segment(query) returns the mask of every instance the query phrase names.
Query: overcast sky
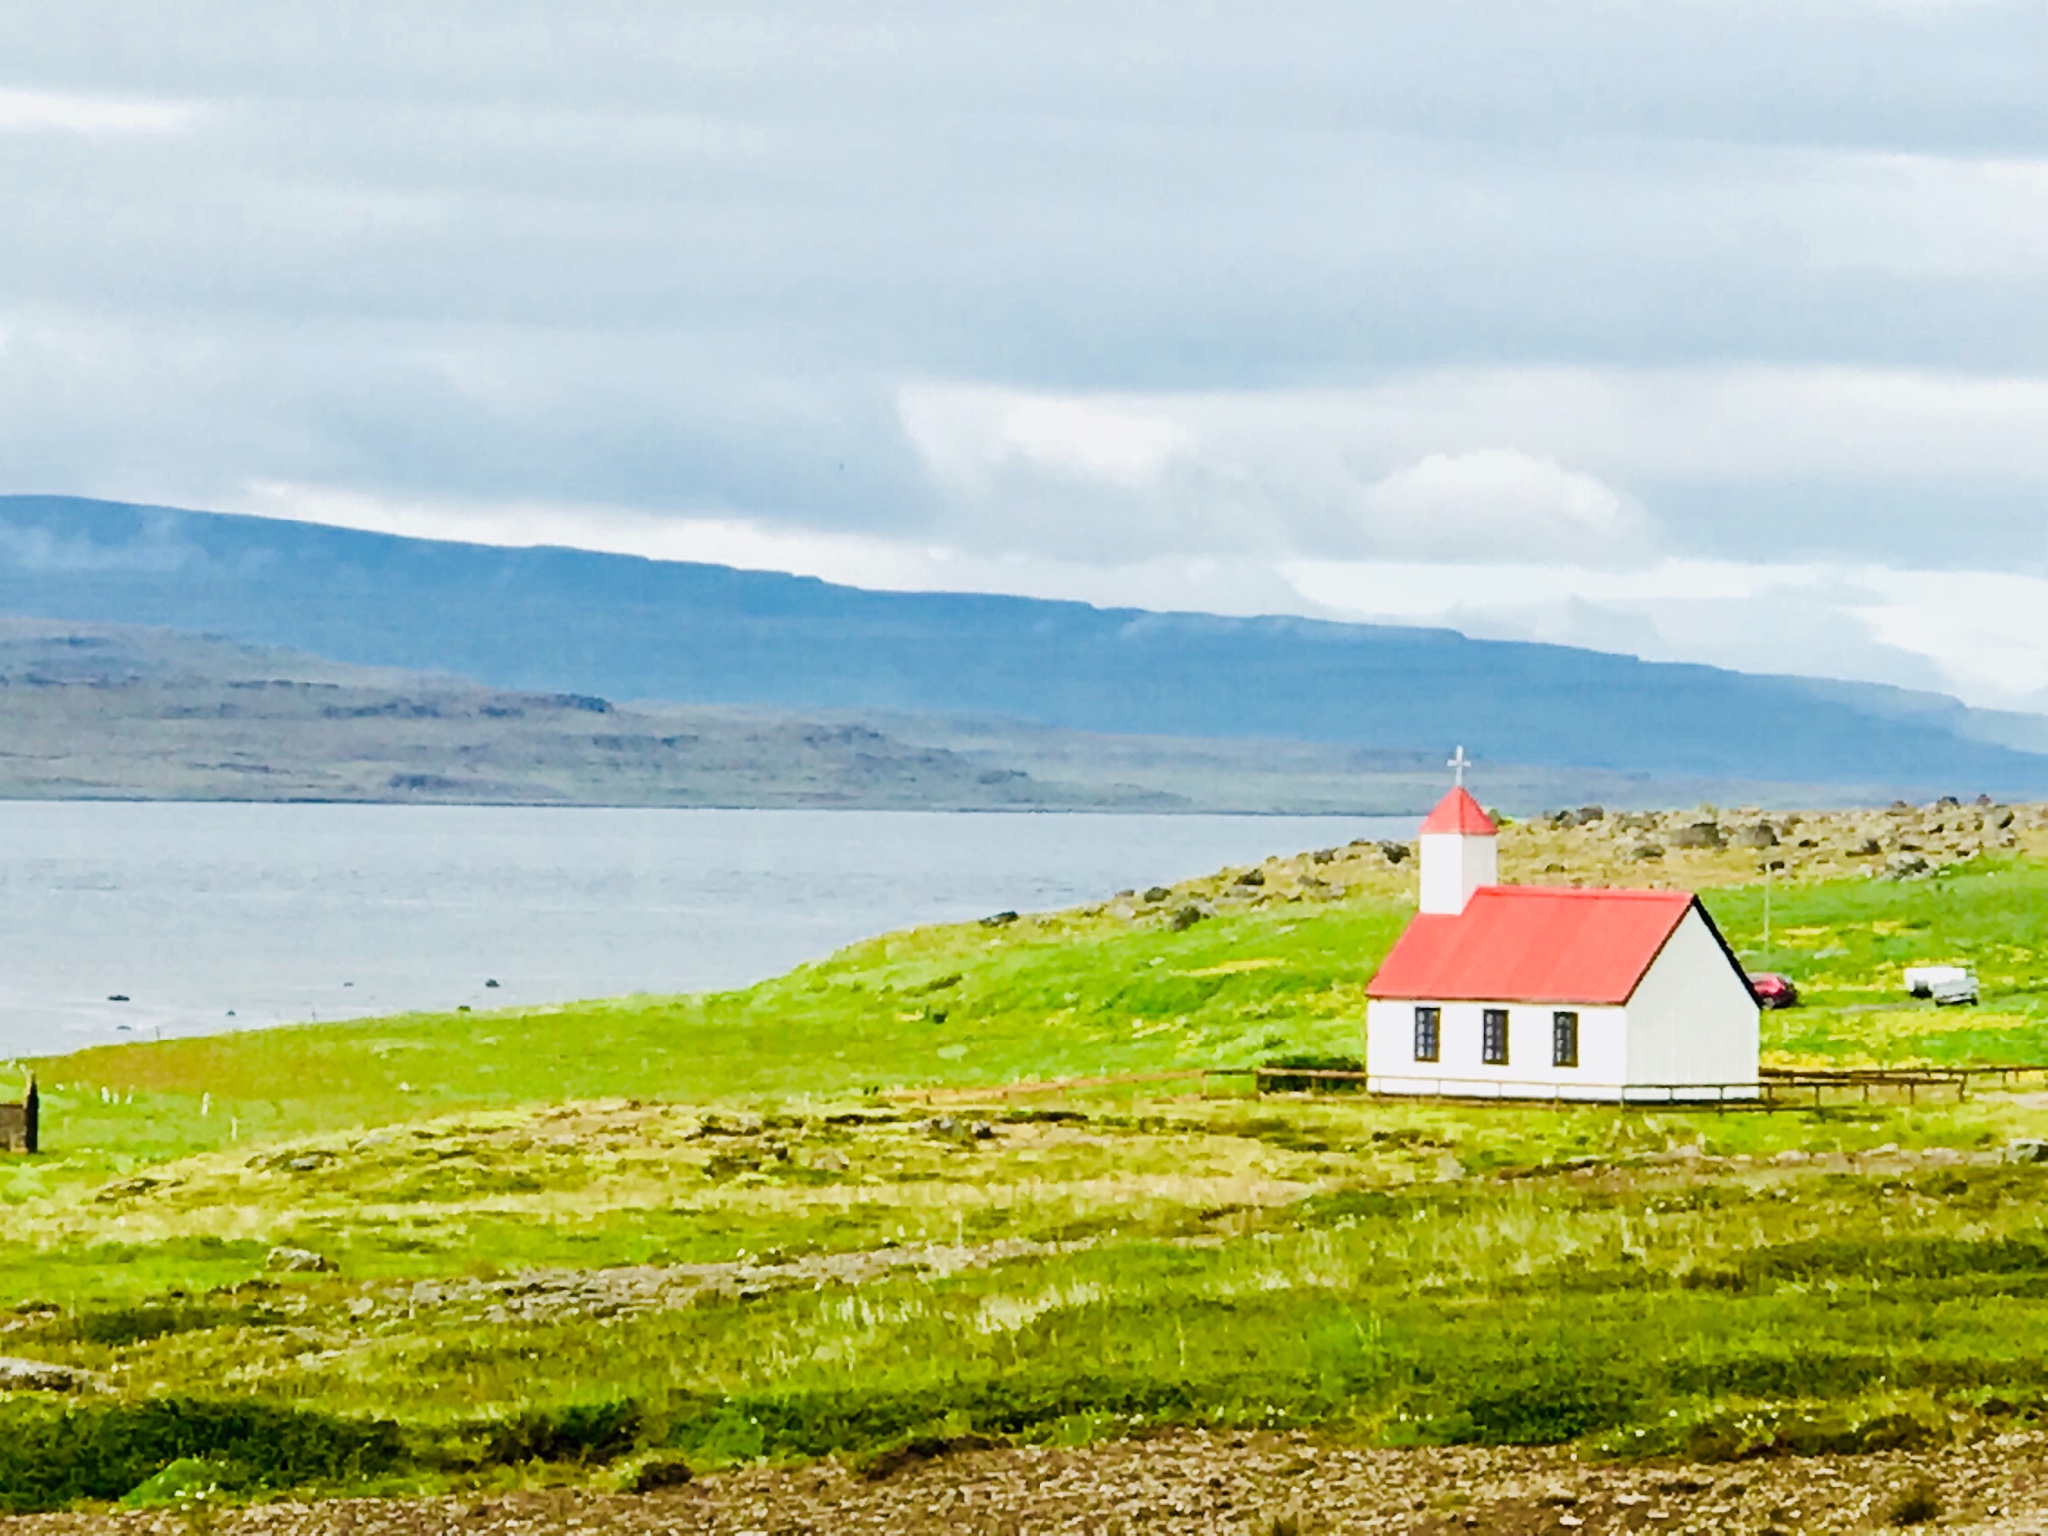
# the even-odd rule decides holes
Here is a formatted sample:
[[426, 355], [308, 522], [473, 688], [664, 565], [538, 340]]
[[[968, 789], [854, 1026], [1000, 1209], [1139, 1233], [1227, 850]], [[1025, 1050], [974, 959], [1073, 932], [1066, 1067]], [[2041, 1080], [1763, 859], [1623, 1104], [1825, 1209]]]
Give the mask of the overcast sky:
[[1885, 680], [2048, 710], [2048, 7], [2035, 0], [1756, 0], [1076, 4], [539, 3], [17, 0], [0, 7], [0, 489], [103, 495], [495, 541], [544, 541], [803, 571], [871, 585], [981, 588], [1144, 605], [1399, 619], [1733, 665]]

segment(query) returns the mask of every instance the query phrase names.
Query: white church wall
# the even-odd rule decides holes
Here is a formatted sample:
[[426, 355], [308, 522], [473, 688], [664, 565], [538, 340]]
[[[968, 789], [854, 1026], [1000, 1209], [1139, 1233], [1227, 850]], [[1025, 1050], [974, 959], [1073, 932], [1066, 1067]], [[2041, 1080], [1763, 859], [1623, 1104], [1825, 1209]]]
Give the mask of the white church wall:
[[[1554, 1003], [1501, 1004], [1442, 1001], [1438, 1061], [1431, 1063], [1414, 1060], [1414, 1001], [1378, 1000], [1368, 1002], [1366, 1036], [1367, 1087], [1374, 1092], [1516, 1097], [1616, 1097], [1626, 1080], [1628, 1028], [1625, 1009]], [[1552, 1065], [1553, 1016], [1560, 1009], [1579, 1013], [1579, 1066], [1562, 1068]], [[1483, 1013], [1488, 1007], [1504, 1006], [1508, 1014], [1508, 1061], [1503, 1065], [1483, 1061]]]
[[1687, 913], [1637, 987], [1628, 1005], [1627, 1072], [1633, 1084], [1709, 1084], [1754, 1083], [1758, 1077], [1761, 1014], [1745, 979], [1729, 964], [1726, 954], [1698, 909]]
[[1451, 833], [1432, 833], [1419, 836], [1420, 892], [1420, 912], [1434, 914], [1454, 914], [1462, 912], [1472, 892], [1482, 886], [1497, 884], [1497, 840], [1494, 836]]

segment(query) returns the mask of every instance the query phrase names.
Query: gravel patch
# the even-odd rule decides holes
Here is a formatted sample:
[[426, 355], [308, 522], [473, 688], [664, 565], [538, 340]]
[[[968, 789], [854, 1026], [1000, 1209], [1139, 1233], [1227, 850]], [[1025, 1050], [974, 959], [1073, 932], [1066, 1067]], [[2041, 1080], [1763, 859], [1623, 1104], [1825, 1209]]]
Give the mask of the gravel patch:
[[754, 1299], [774, 1291], [865, 1284], [897, 1273], [912, 1272], [938, 1278], [1027, 1258], [1079, 1251], [1089, 1244], [1004, 1239], [977, 1246], [925, 1245], [712, 1264], [616, 1267], [590, 1270], [534, 1269], [500, 1280], [431, 1280], [389, 1289], [360, 1309], [360, 1316], [382, 1309], [406, 1312], [450, 1308], [475, 1310], [488, 1323], [538, 1323], [569, 1317], [605, 1317], [685, 1308], [710, 1299]]
[[[1077, 1449], [925, 1447], [925, 1453], [896, 1457], [883, 1477], [833, 1463], [728, 1472], [641, 1496], [555, 1490], [418, 1500], [340, 1500], [223, 1511], [205, 1524], [217, 1536], [566, 1536], [597, 1531], [692, 1536], [820, 1536], [840, 1532], [983, 1533], [994, 1536], [1247, 1533], [1251, 1536], [1305, 1536], [1309, 1533], [1542, 1536], [1552, 1533], [1828, 1533], [1910, 1528], [1996, 1533], [2048, 1531], [2048, 1435], [2011, 1435], [1948, 1451], [1770, 1460], [1718, 1465], [1581, 1463], [1567, 1450], [1504, 1448], [1364, 1450], [1329, 1445], [1303, 1435], [1230, 1436], [1180, 1432]], [[0, 1518], [1, 1536], [189, 1536], [190, 1512]]]

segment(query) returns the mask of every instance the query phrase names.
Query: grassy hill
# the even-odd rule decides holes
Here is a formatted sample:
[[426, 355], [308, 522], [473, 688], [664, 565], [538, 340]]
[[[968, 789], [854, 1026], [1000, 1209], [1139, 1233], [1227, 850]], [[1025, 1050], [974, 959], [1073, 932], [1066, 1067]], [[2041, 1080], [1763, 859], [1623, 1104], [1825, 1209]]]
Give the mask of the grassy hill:
[[[99, 1050], [41, 1064], [51, 1154], [0, 1164], [0, 1350], [93, 1374], [95, 1392], [0, 1396], [0, 1497], [22, 1508], [120, 1496], [153, 1476], [238, 1491], [631, 1482], [664, 1456], [703, 1470], [760, 1456], [864, 1455], [920, 1437], [1080, 1441], [1158, 1424], [1296, 1425], [1363, 1442], [1577, 1440], [1591, 1453], [1703, 1455], [1940, 1443], [2048, 1414], [2046, 1167], [2000, 1160], [1999, 1148], [2048, 1124], [2038, 1090], [1761, 1115], [1251, 1099], [1233, 1084], [1130, 1080], [1020, 1093], [1018, 1083], [1357, 1052], [1362, 985], [1407, 916], [1411, 865], [1363, 845], [1294, 856], [1082, 910], [884, 936], [742, 993], [374, 1021]], [[1755, 850], [1705, 846], [1634, 856], [1656, 827], [1517, 825], [1502, 850], [1508, 875], [1582, 881], [1617, 865], [1696, 886], [1744, 957], [1794, 971], [1810, 1006], [1767, 1018], [1767, 1046], [1782, 1061], [2048, 1061], [2048, 864], [2040, 816], [2026, 815], [2008, 846], [1937, 859], [1925, 879], [1828, 874], [1861, 847], [1848, 823], [1809, 822], [1765, 895]], [[1898, 995], [1902, 964], [1954, 958], [1978, 967], [1984, 1006], [1941, 1012]], [[1895, 821], [1894, 842], [1957, 835], [1946, 810]], [[277, 1247], [318, 1254], [329, 1270], [272, 1269]]]

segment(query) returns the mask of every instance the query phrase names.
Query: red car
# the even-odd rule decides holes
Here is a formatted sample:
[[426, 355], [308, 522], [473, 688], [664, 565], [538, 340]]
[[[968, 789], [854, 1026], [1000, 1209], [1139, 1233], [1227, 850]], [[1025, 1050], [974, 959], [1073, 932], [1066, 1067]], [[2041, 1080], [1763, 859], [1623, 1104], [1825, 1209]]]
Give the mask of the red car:
[[1765, 1009], [1781, 1009], [1797, 1006], [1799, 1002], [1798, 988], [1789, 977], [1779, 973], [1764, 972], [1751, 974], [1748, 978], [1752, 992], [1760, 1006]]

